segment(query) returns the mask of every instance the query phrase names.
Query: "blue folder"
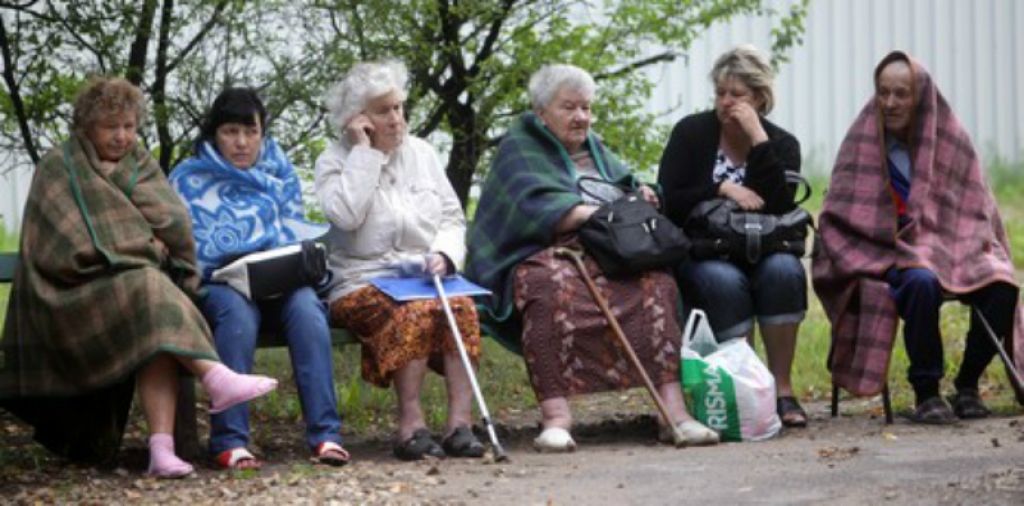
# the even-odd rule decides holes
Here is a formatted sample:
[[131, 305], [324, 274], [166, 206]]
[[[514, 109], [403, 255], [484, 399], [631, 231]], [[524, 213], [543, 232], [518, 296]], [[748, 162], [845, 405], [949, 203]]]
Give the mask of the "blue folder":
[[[438, 294], [433, 282], [433, 278], [427, 277], [382, 277], [369, 281], [376, 287], [397, 302], [438, 298]], [[462, 296], [472, 296], [491, 295], [490, 291], [465, 279], [459, 275], [442, 278], [442, 283], [447, 297]]]

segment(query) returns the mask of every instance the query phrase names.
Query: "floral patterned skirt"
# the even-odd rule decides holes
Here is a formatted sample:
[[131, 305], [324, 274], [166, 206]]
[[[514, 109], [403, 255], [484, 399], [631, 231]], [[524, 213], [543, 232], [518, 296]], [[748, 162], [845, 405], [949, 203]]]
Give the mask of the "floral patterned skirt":
[[[524, 324], [522, 343], [529, 376], [538, 400], [643, 386], [642, 381], [587, 287], [574, 262], [554, 254], [555, 247], [550, 247], [525, 260], [516, 268], [514, 283], [515, 304]], [[592, 259], [584, 256], [585, 267], [619, 323], [638, 358], [655, 385], [678, 382], [681, 334], [677, 310], [678, 294], [674, 279], [667, 271], [653, 271], [623, 279], [607, 279]]]
[[[390, 386], [394, 373], [413, 360], [427, 358], [430, 368], [443, 375], [443, 353], [458, 351], [441, 302], [436, 299], [397, 303], [374, 286], [367, 286], [335, 301], [330, 310], [332, 325], [345, 327], [352, 331], [362, 343], [362, 377], [367, 382], [385, 388]], [[469, 357], [476, 364], [481, 352], [481, 342], [478, 318], [473, 299], [466, 297], [451, 297], [449, 301]]]

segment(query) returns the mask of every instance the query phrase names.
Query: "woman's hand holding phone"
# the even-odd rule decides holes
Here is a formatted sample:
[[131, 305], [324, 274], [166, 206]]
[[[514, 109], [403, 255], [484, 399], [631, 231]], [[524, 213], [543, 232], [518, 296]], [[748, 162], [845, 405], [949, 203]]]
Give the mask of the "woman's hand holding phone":
[[349, 122], [346, 128], [348, 138], [353, 145], [372, 146], [374, 129], [372, 122], [365, 114], [358, 114]]

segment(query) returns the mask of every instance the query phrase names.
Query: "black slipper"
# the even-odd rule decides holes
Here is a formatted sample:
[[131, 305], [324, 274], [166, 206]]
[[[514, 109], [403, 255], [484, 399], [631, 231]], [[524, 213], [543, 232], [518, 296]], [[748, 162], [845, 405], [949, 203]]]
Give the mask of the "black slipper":
[[429, 430], [425, 428], [415, 430], [410, 438], [394, 446], [393, 453], [396, 457], [402, 460], [409, 461], [421, 460], [426, 457], [442, 458], [446, 456], [445, 452], [432, 437]]
[[960, 389], [950, 399], [953, 411], [957, 418], [962, 419], [978, 419], [990, 417], [991, 412], [984, 404], [977, 389]]
[[794, 396], [790, 396], [777, 397], [777, 413], [784, 427], [795, 428], [803, 428], [807, 426], [808, 422], [806, 413]]
[[920, 424], [939, 425], [946, 425], [956, 423], [957, 419], [950, 407], [940, 396], [933, 396], [920, 403], [908, 417], [912, 422]]
[[442, 443], [444, 451], [448, 456], [459, 457], [479, 458], [483, 456], [485, 451], [484, 445], [478, 440], [469, 426], [460, 426], [455, 429]]

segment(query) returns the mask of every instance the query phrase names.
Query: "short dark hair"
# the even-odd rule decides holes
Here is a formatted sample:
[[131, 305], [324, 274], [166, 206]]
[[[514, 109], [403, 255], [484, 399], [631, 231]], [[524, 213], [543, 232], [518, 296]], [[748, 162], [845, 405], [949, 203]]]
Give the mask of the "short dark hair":
[[237, 123], [251, 126], [256, 125], [257, 116], [264, 137], [266, 133], [267, 111], [262, 101], [254, 89], [242, 87], [226, 89], [219, 94], [212, 104], [203, 124], [195, 147], [198, 154], [202, 142], [213, 142], [218, 128], [222, 125], [228, 123]]

